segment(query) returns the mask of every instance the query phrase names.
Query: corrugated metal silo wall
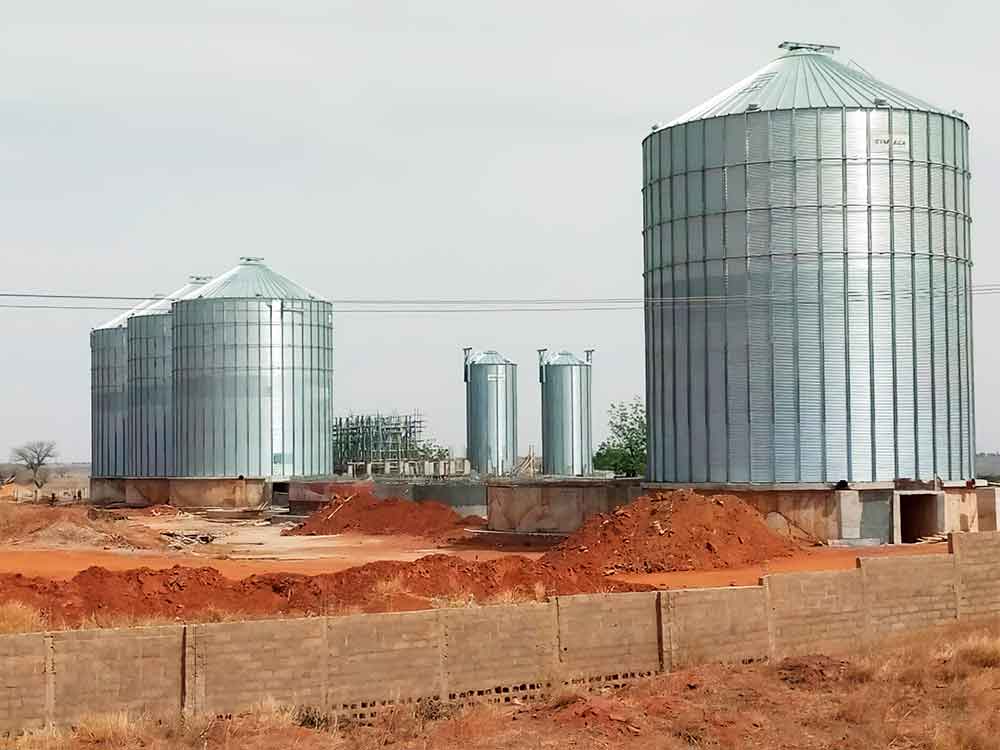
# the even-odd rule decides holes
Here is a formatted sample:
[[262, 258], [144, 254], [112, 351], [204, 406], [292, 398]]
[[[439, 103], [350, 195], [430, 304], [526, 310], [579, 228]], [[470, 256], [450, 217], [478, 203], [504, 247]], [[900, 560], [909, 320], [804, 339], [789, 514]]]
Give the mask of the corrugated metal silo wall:
[[326, 475], [332, 472], [333, 345], [332, 304], [320, 301], [213, 298], [178, 301], [173, 308], [174, 419], [176, 440], [176, 475], [181, 476], [258, 477], [297, 477]]
[[549, 474], [579, 476], [592, 473], [592, 453], [591, 365], [543, 365], [544, 378], [541, 387], [543, 473]]
[[97, 477], [124, 477], [128, 475], [128, 459], [126, 445], [127, 423], [127, 353], [126, 330], [122, 328], [95, 329], [90, 334], [91, 350], [91, 406], [92, 426], [91, 475]]
[[473, 470], [486, 475], [500, 475], [513, 470], [517, 459], [517, 398], [516, 394], [517, 368], [516, 364], [469, 364], [468, 369], [468, 381], [466, 385], [467, 407], [467, 447], [468, 457]]
[[899, 110], [808, 109], [751, 113], [690, 122], [656, 132], [644, 140], [644, 235], [650, 480], [670, 482], [751, 482], [864, 481], [911, 477], [959, 480], [973, 477], [974, 437], [970, 280], [968, 127], [962, 120], [940, 115]]
[[172, 373], [172, 320], [170, 314], [137, 315], [129, 319], [127, 329], [128, 355], [128, 449], [130, 475], [137, 477], [166, 477], [174, 475], [174, 441]]

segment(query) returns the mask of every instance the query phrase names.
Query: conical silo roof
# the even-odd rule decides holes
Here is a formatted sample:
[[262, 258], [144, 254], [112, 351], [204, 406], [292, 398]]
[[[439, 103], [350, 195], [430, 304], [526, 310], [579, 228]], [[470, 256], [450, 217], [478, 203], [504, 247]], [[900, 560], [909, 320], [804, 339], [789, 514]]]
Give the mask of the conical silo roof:
[[564, 350], [557, 353], [550, 353], [546, 354], [543, 360], [543, 364], [547, 366], [588, 366], [592, 363], [582, 360], [571, 352]]
[[670, 122], [667, 127], [691, 121], [746, 112], [812, 108], [865, 108], [885, 107], [956, 115], [873, 77], [861, 68], [841, 63], [833, 55], [839, 48], [832, 45], [792, 42], [784, 42], [779, 46], [785, 53], [749, 76]]
[[190, 299], [233, 298], [248, 298], [322, 300], [323, 298], [298, 284], [277, 273], [264, 264], [262, 258], [243, 257], [237, 266], [216, 278], [188, 297]]
[[121, 313], [115, 317], [101, 325], [95, 326], [93, 330], [99, 330], [112, 329], [126, 326], [129, 318], [141, 311], [163, 299], [162, 297], [156, 296], [142, 301], [133, 307]]
[[514, 363], [495, 350], [487, 350], [480, 352], [476, 352], [469, 355], [467, 362], [468, 364], [497, 365], [510, 365]]
[[174, 302], [187, 298], [213, 279], [209, 276], [190, 276], [186, 284], [165, 297], [161, 298], [146, 306], [129, 314], [129, 317], [153, 315], [169, 313]]

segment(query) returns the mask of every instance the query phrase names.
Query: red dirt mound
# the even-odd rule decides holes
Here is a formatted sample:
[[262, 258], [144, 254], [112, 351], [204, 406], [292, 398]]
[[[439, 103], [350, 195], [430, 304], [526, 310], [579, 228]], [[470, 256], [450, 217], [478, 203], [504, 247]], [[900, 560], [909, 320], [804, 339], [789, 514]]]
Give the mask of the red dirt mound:
[[477, 516], [462, 517], [447, 505], [433, 501], [416, 502], [400, 498], [379, 499], [368, 493], [360, 493], [344, 498], [336, 497], [328, 504], [314, 513], [303, 523], [285, 532], [286, 535], [331, 535], [350, 532], [378, 535], [406, 535], [426, 538], [438, 542], [442, 542], [464, 537], [464, 528], [484, 526], [485, 521]]
[[423, 609], [450, 603], [533, 600], [554, 594], [647, 590], [651, 587], [606, 580], [603, 576], [588, 577], [556, 570], [516, 555], [485, 562], [466, 561], [449, 555], [432, 555], [413, 562], [381, 561], [335, 573], [312, 576], [284, 573], [256, 575], [237, 581], [225, 578], [216, 569], [176, 567], [165, 570], [142, 568], [116, 572], [94, 566], [65, 581], [26, 577], [19, 574], [0, 574], [0, 602], [18, 600], [45, 612], [50, 627], [75, 626], [91, 617], [99, 623], [114, 623], [117, 618], [161, 618], [191, 620], [216, 619], [223, 613], [241, 616], [260, 616], [280, 614], [315, 615], [359, 611], [372, 612]]
[[797, 549], [796, 545], [770, 530], [758, 512], [738, 497], [729, 495], [703, 496], [688, 490], [679, 490], [640, 498], [610, 514], [600, 514], [590, 517], [581, 528], [541, 558], [541, 562], [560, 570], [573, 569], [585, 574], [644, 573], [690, 570], [705, 570], [754, 565], [771, 558], [790, 555]]

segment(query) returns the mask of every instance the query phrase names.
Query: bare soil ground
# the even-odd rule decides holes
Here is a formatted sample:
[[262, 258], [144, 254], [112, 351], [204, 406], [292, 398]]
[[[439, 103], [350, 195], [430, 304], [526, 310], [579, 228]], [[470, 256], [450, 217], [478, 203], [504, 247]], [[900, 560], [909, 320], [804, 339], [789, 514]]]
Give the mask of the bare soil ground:
[[[643, 498], [610, 514], [591, 517], [582, 529], [548, 551], [514, 554], [509, 538], [467, 535], [455, 540], [453, 532], [466, 522], [449, 509], [428, 507], [416, 529], [425, 532], [423, 537], [397, 535], [414, 504], [333, 504], [311, 520], [328, 525], [330, 513], [345, 513], [344, 529], [365, 528], [369, 534], [285, 535], [286, 527], [251, 520], [223, 521], [157, 507], [140, 511], [97, 511], [79, 506], [55, 507], [0, 503], [0, 605], [14, 601], [30, 608], [32, 616], [16, 613], [7, 629], [101, 626], [182, 620], [193, 621], [255, 617], [411, 610], [473, 603], [529, 601], [564, 594], [756, 583], [763, 573], [781, 571], [854, 568], [858, 550], [800, 548], [770, 530], [757, 513], [733, 496], [706, 497], [685, 491]], [[863, 554], [904, 554], [946, 552], [945, 545], [864, 550]]]
[[273, 704], [236, 716], [157, 721], [120, 715], [89, 717], [72, 730], [39, 732], [11, 740], [13, 750], [83, 750], [92, 748], [165, 750], [179, 748], [206, 750], [246, 747], [274, 750], [281, 748], [361, 750], [390, 747], [402, 750], [499, 750], [503, 748], [576, 748], [774, 750], [869, 750], [876, 747], [909, 750], [993, 750], [1000, 742], [1000, 625], [984, 627], [957, 626], [892, 640], [856, 657], [836, 658], [819, 654], [768, 664], [702, 666], [656, 677], [620, 690], [594, 693], [558, 691], [544, 704], [460, 707], [442, 703], [424, 703], [388, 710], [370, 725], [346, 725], [314, 709]]
[[165, 546], [158, 533], [138, 524], [123, 523], [92, 508], [80, 505], [57, 507], [42, 505], [2, 502], [0, 506], [0, 543], [6, 547], [46, 549], [161, 549]]

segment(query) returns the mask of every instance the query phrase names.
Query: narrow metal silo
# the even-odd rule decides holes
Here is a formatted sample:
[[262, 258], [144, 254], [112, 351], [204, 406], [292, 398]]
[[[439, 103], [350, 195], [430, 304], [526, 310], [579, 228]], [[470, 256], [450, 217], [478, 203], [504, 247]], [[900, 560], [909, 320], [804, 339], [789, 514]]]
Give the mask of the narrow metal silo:
[[651, 481], [781, 483], [891, 480], [897, 478], [961, 480], [975, 476], [970, 276], [969, 127], [960, 113], [933, 106], [836, 59], [834, 46], [785, 42], [781, 57], [643, 140], [644, 255], [649, 473]]
[[172, 318], [171, 311], [173, 304], [204, 286], [212, 278], [207, 276], [191, 276], [187, 284], [162, 299], [135, 312], [127, 321], [128, 404], [127, 431], [128, 475], [135, 477], [168, 477], [173, 475], [175, 449], [173, 415]]
[[232, 477], [284, 479], [332, 473], [333, 319], [332, 304], [268, 268], [260, 258], [242, 258], [239, 265], [174, 304], [172, 318], [174, 417], [176, 440], [175, 474], [181, 477]]
[[128, 429], [128, 367], [127, 324], [131, 316], [154, 303], [157, 299], [147, 299], [91, 331], [90, 337], [91, 357], [91, 476], [102, 478], [122, 478], [128, 475], [127, 433]]
[[586, 351], [586, 362], [567, 351], [550, 354], [544, 349], [539, 349], [539, 378], [541, 385], [542, 436], [542, 454], [543, 474], [581, 476], [592, 474], [592, 424], [591, 391], [592, 350]]
[[517, 365], [493, 350], [473, 353], [471, 349], [464, 349], [464, 378], [466, 385], [467, 409], [467, 453], [473, 470], [485, 475], [502, 475], [514, 470], [517, 458], [517, 437], [516, 433], [517, 405], [516, 389]]

